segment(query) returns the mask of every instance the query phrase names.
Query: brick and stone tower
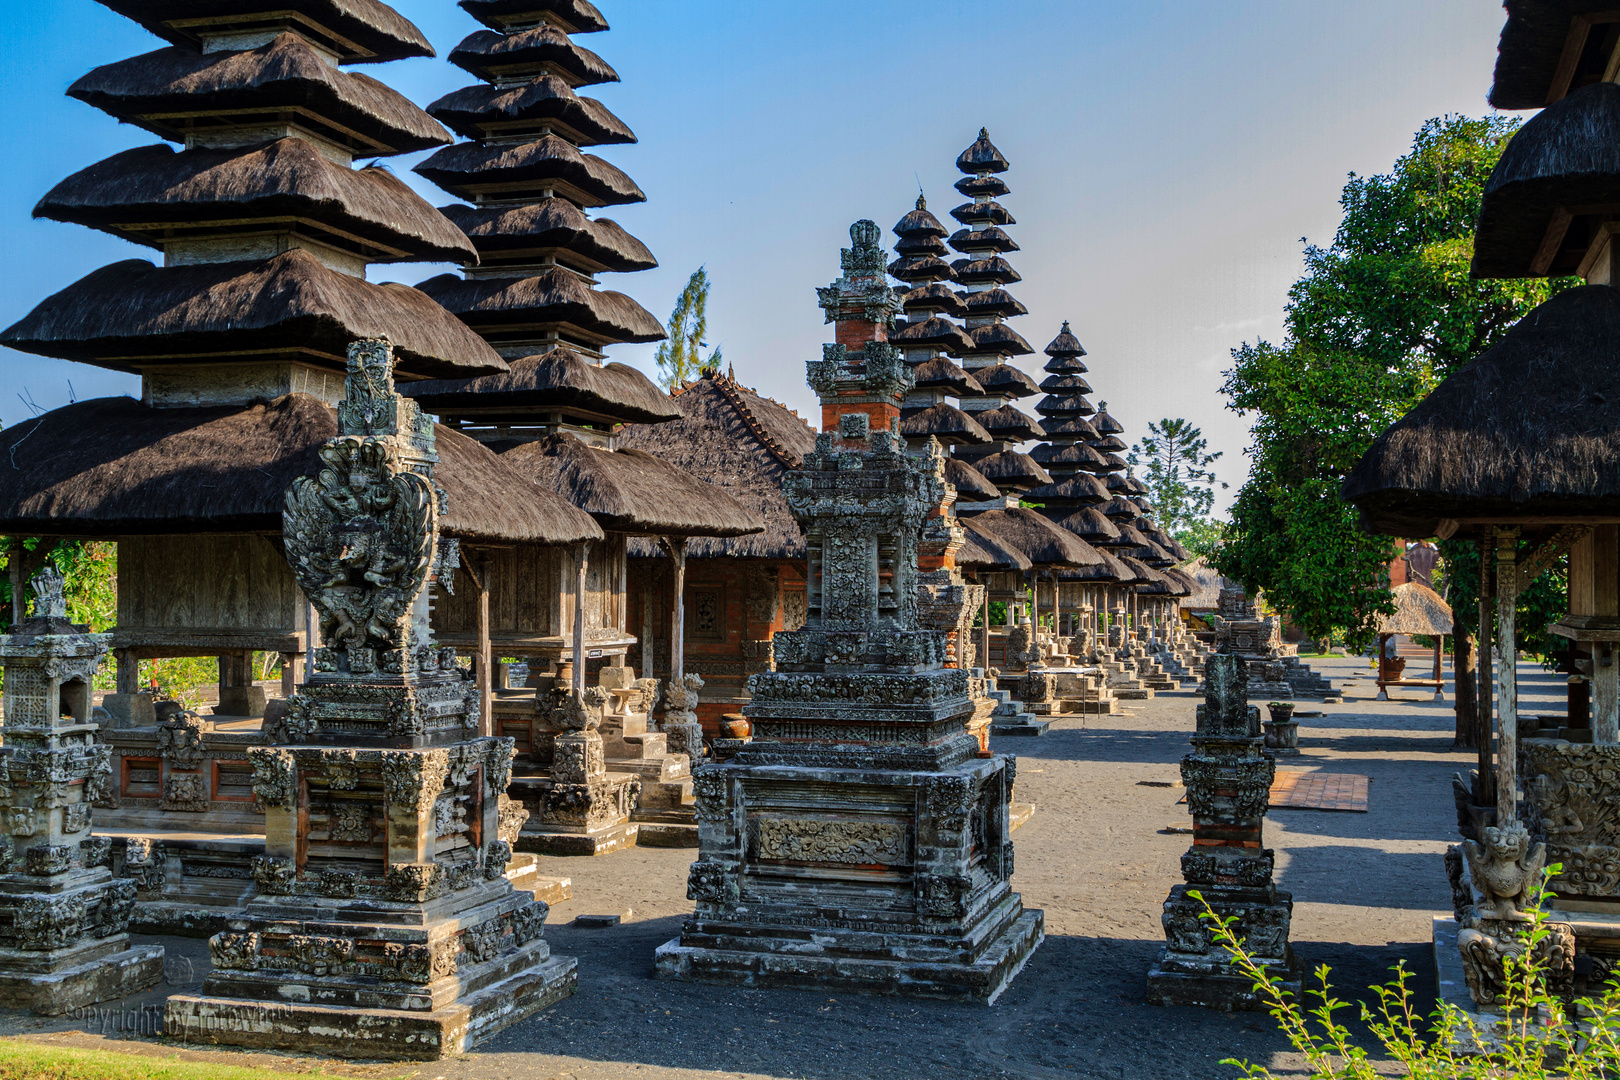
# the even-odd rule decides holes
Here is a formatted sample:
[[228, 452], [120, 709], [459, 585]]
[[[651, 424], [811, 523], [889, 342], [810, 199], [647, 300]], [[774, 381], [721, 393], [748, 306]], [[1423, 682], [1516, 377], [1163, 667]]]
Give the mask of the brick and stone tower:
[[0, 1005], [56, 1015], [100, 1001], [123, 997], [158, 983], [162, 975], [164, 949], [157, 945], [131, 946], [126, 928], [135, 906], [135, 881], [113, 878], [109, 868], [110, 840], [91, 835], [92, 801], [108, 789], [111, 777], [110, 750], [96, 742], [97, 725], [91, 719], [91, 683], [108, 647], [110, 634], [92, 634], [66, 620], [60, 572], [48, 564], [34, 578], [35, 613], [0, 638], [0, 664], [4, 680], [4, 745], [0, 750], [0, 812], [6, 831], [0, 842]]
[[1027, 312], [1005, 287], [1022, 279], [1004, 256], [1019, 249], [1004, 228], [1015, 223], [1011, 214], [996, 200], [1011, 191], [1000, 175], [1011, 166], [982, 128], [976, 141], [957, 158], [957, 168], [966, 175], [954, 186], [973, 201], [954, 208], [950, 214], [964, 226], [949, 238], [950, 247], [962, 255], [950, 265], [956, 280], [962, 287], [967, 332], [973, 343], [962, 364], [984, 389], [983, 396], [963, 396], [962, 407], [989, 433], [992, 441], [982, 446], [962, 446], [957, 455], [985, 476], [1005, 494], [1015, 494], [1052, 481], [1046, 472], [1016, 447], [1044, 436], [1039, 423], [1012, 403], [1040, 392], [1032, 378], [1009, 362], [1012, 358], [1031, 354], [1033, 349], [1005, 320]]
[[472, 240], [478, 258], [464, 260], [463, 272], [430, 278], [419, 287], [457, 315], [509, 359], [539, 355], [561, 346], [600, 363], [605, 348], [615, 343], [658, 341], [666, 335], [659, 321], [626, 294], [598, 289], [598, 274], [641, 271], [658, 265], [650, 250], [611, 219], [590, 215], [600, 208], [646, 201], [644, 193], [627, 174], [585, 149], [636, 142], [631, 129], [597, 100], [575, 93], [583, 87], [620, 80], [616, 72], [597, 54], [575, 43], [571, 36], [608, 30], [607, 22], [588, 0], [465, 0], [460, 6], [487, 27], [470, 35], [451, 52], [448, 60], [484, 81], [454, 92], [427, 106], [430, 114], [469, 140], [440, 150], [414, 170], [465, 202], [441, 209]]
[[296, 480], [287, 494], [283, 525], [287, 558], [321, 620], [322, 646], [270, 746], [250, 751], [256, 797], [265, 808], [266, 854], [253, 864], [256, 889], [234, 930], [210, 939], [211, 972], [200, 994], [169, 998], [167, 1029], [195, 1040], [363, 1057], [435, 1058], [454, 1053], [573, 992], [577, 969], [573, 958], [553, 957], [541, 933], [548, 906], [513, 888], [504, 873], [520, 821], [502, 822], [501, 799], [510, 779], [513, 739], [479, 736], [477, 687], [449, 649], [435, 648], [428, 625], [429, 583], [457, 565], [455, 545], [437, 535], [446, 495], [432, 477], [437, 457], [431, 420], [393, 388], [392, 349], [385, 338], [351, 345], [346, 399], [338, 406], [339, 434], [321, 449], [321, 474]]
[[763, 986], [791, 986], [995, 1000], [1043, 937], [1043, 914], [1025, 910], [1010, 884], [1013, 862], [1007, 822], [1013, 777], [1011, 758], [986, 754], [964, 725], [973, 712], [967, 670], [946, 668], [946, 634], [920, 624], [918, 555], [925, 524], [946, 500], [942, 453], [931, 444], [921, 456], [907, 454], [896, 431], [900, 404], [911, 385], [910, 373], [885, 335], [893, 294], [883, 283], [877, 226], [865, 220], [850, 230], [854, 244], [843, 252], [844, 278], [818, 292], [839, 332], [808, 375], [823, 404], [824, 429], [800, 470], [787, 476], [787, 501], [805, 530], [808, 550], [807, 619], [803, 629], [776, 635], [776, 671], [750, 677], [752, 741], [695, 774], [702, 850], [688, 881], [698, 910], [656, 955], [659, 977]]

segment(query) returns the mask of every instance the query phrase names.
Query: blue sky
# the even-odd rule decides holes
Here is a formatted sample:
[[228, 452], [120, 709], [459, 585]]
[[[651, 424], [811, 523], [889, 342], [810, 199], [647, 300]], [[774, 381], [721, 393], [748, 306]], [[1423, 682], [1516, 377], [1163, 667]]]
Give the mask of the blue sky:
[[[954, 159], [984, 125], [1010, 162], [1013, 262], [1025, 280], [1012, 289], [1031, 312], [1012, 323], [1038, 350], [1067, 318], [1090, 353], [1091, 383], [1134, 442], [1150, 419], [1184, 416], [1204, 427], [1234, 488], [1245, 472], [1246, 421], [1225, 409], [1218, 388], [1232, 346], [1280, 334], [1286, 290], [1301, 268], [1301, 240], [1330, 241], [1345, 173], [1387, 170], [1425, 119], [1450, 112], [1484, 114], [1502, 9], [1486, 0], [1095, 2], [1091, 0], [598, 0], [613, 30], [579, 39], [616, 68], [624, 82], [589, 89], [638, 133], [640, 144], [602, 150], [649, 194], [647, 203], [608, 212], [656, 252], [658, 270], [603, 278], [663, 319], [689, 272], [705, 263], [714, 282], [709, 327], [739, 379], [811, 416], [803, 366], [829, 338], [812, 291], [835, 277], [850, 221], [870, 216], [886, 230], [912, 205], [919, 183], [942, 218], [956, 204]], [[62, 95], [89, 68], [159, 47], [158, 39], [90, 0], [0, 4], [0, 58], [12, 146], [0, 184], [0, 325], [9, 325], [44, 297], [105, 263], [152, 253], [91, 229], [30, 219], [33, 203], [60, 178], [116, 152], [156, 140]], [[139, 392], [134, 377], [0, 350], [0, 423], [78, 398]], [[471, 79], [439, 58], [365, 68], [422, 105]], [[448, 0], [398, 0], [443, 56], [478, 25]], [[373, 280], [421, 281], [445, 268], [418, 264], [373, 268]], [[452, 200], [409, 172], [413, 156], [388, 162], [437, 206]], [[611, 357], [652, 370], [652, 346], [617, 346]]]

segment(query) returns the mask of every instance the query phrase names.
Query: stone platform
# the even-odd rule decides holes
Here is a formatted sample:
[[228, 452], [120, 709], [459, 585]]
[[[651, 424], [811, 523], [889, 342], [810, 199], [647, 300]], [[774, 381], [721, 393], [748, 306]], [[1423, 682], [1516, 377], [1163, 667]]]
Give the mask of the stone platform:
[[[828, 946], [814, 930], [800, 929], [792, 935], [800, 951], [781, 949], [770, 953], [722, 947], [729, 937], [724, 931], [713, 936], [714, 945], [697, 946], [682, 943], [704, 940], [706, 928], [701, 920], [690, 923], [688, 932], [664, 944], [656, 952], [657, 977], [765, 988], [790, 988], [846, 991], [980, 1001], [992, 1005], [1044, 939], [1044, 913], [1038, 910], [1024, 910], [969, 964], [953, 961], [931, 962], [925, 958], [876, 957], [859, 955], [858, 940], [841, 947]], [[877, 948], [878, 933], [871, 934], [869, 944]]]
[[166, 1034], [183, 1042], [269, 1048], [296, 1046], [302, 1051], [335, 1057], [398, 1060], [433, 1060], [464, 1052], [486, 1037], [573, 994], [577, 983], [577, 959], [555, 955], [535, 963], [545, 948], [517, 953], [501, 966], [501, 977], [473, 990], [453, 977], [422, 987], [424, 999], [450, 1002], [428, 1010], [314, 1004], [296, 999], [307, 988], [277, 980], [267, 989], [289, 1000], [279, 1003], [253, 1002], [250, 1008], [241, 999], [196, 995], [170, 996], [165, 1013]]
[[28, 971], [29, 961], [49, 953], [26, 954], [16, 950], [0, 951], [0, 1008], [26, 1008], [45, 1016], [57, 1016], [87, 1006], [132, 995], [159, 982], [163, 974], [164, 948], [155, 944], [130, 945], [127, 934], [103, 941], [106, 952], [88, 951], [80, 963], [58, 970]]

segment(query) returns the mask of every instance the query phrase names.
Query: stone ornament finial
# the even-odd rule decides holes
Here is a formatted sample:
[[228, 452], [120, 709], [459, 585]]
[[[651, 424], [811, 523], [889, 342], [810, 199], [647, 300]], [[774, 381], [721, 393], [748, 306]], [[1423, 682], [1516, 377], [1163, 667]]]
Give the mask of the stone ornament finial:
[[30, 585], [35, 598], [34, 607], [34, 618], [66, 618], [66, 604], [64, 596], [65, 576], [52, 564], [48, 562], [31, 578]]

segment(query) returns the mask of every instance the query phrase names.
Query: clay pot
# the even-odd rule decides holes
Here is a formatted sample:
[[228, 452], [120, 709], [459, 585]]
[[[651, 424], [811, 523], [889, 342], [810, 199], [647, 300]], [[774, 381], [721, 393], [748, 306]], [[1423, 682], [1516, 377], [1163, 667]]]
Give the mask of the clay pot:
[[722, 738], [747, 739], [751, 733], [751, 726], [747, 719], [740, 713], [723, 714], [720, 726], [720, 734]]
[[1272, 723], [1283, 723], [1290, 722], [1295, 708], [1295, 702], [1269, 702], [1267, 707]]

